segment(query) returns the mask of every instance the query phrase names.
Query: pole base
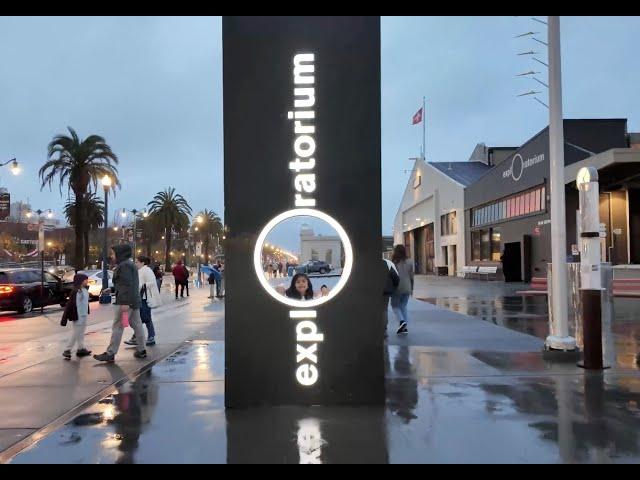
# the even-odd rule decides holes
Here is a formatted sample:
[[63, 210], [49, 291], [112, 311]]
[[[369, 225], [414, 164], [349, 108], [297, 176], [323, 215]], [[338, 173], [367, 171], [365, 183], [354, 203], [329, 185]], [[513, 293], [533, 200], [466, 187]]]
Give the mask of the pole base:
[[102, 294], [99, 298], [99, 303], [102, 304], [111, 304], [112, 302], [112, 296], [109, 294]]
[[545, 348], [549, 350], [564, 351], [575, 351], [577, 348], [576, 340], [572, 337], [566, 336], [568, 337], [548, 336], [545, 342]]

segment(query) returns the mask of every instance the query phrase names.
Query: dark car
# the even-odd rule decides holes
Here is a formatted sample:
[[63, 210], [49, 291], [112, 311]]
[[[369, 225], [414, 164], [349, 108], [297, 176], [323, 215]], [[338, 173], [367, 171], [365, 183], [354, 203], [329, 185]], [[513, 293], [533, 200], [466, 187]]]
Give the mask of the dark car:
[[310, 260], [302, 264], [296, 268], [296, 272], [299, 273], [313, 274], [314, 273], [325, 274], [330, 272], [333, 268], [331, 265], [323, 261], [314, 260]]
[[44, 271], [44, 285], [41, 286], [42, 273], [39, 269], [19, 268], [15, 269], [0, 269], [0, 310], [13, 311], [20, 313], [29, 313], [35, 308], [53, 305], [65, 305], [67, 297], [60, 278], [48, 272]]

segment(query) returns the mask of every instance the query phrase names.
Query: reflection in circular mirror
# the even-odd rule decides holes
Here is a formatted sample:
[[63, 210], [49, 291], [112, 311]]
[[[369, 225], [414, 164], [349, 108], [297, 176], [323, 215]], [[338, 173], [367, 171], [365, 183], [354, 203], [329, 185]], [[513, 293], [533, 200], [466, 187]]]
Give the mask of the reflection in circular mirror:
[[313, 209], [296, 209], [282, 214], [275, 218], [264, 228], [259, 237], [254, 250], [254, 265], [258, 279], [268, 293], [275, 299], [292, 307], [311, 308], [326, 302], [337, 295], [347, 282], [353, 265], [353, 254], [350, 242], [344, 230], [332, 217]]

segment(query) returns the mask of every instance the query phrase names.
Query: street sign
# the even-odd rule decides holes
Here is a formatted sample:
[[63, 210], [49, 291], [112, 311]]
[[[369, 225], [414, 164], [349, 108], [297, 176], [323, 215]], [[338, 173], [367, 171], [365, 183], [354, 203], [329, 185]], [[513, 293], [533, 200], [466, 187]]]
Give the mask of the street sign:
[[10, 214], [10, 195], [7, 191], [0, 193], [0, 220], [5, 220]]

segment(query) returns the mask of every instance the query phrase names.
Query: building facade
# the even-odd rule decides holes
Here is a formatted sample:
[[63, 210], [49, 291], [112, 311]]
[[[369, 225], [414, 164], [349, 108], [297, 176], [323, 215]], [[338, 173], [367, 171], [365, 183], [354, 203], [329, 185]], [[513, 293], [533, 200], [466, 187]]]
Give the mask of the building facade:
[[459, 162], [426, 162], [422, 159], [416, 159], [397, 214], [394, 223], [394, 244], [404, 244], [410, 257], [414, 260], [417, 273], [426, 274], [446, 271], [448, 275], [453, 275], [463, 267], [465, 261], [464, 208], [464, 189], [488, 170], [488, 166], [480, 161]]
[[343, 253], [342, 244], [339, 236], [333, 236], [317, 235], [309, 225], [306, 224], [301, 227], [300, 236], [300, 255], [299, 262], [303, 263], [310, 260], [316, 260], [323, 261], [335, 267], [341, 267], [343, 263]]
[[[535, 276], [545, 276], [551, 257], [549, 166], [549, 142], [548, 127], [540, 132], [466, 188], [464, 194], [464, 226], [466, 241], [465, 259], [468, 265], [494, 265], [499, 267], [507, 281], [528, 281]], [[564, 120], [565, 154], [565, 174], [567, 257], [577, 257], [579, 251], [577, 226], [578, 192], [575, 183], [577, 171], [584, 166], [598, 167], [600, 178], [600, 200], [603, 260], [616, 264], [640, 262], [640, 152], [628, 132], [626, 119], [599, 119], [595, 120]]]

